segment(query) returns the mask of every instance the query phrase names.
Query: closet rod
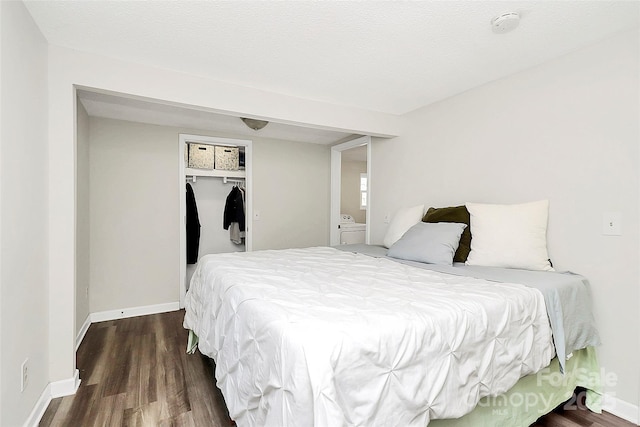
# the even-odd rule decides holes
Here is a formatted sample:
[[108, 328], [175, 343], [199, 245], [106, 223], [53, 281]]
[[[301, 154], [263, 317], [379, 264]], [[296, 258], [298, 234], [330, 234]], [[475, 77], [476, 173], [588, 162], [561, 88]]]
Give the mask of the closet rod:
[[[223, 183], [225, 184], [230, 183], [239, 184], [243, 184], [245, 183], [245, 179], [240, 178], [240, 179], [236, 178], [222, 177], [223, 179]], [[191, 181], [196, 182], [197, 178], [197, 175], [188, 175], [184, 177], [187, 181], [189, 180], [193, 180]]]
[[229, 183], [244, 184], [246, 180], [242, 179], [237, 179], [225, 177], [223, 177], [223, 183], [225, 184]]

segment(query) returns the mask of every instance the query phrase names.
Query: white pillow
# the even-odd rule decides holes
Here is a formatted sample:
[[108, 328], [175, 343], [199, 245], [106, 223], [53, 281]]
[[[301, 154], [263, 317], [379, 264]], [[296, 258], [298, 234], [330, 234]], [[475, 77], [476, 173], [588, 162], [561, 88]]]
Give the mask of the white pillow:
[[514, 205], [506, 205], [466, 203], [466, 207], [470, 214], [470, 224], [472, 237], [470, 253], [466, 261], [466, 265], [475, 265], [553, 271], [548, 254], [546, 236], [548, 217], [548, 200]]
[[386, 248], [390, 248], [396, 241], [400, 239], [405, 232], [414, 225], [422, 220], [424, 209], [424, 205], [420, 205], [409, 208], [400, 209], [394, 216], [384, 237], [383, 243]]

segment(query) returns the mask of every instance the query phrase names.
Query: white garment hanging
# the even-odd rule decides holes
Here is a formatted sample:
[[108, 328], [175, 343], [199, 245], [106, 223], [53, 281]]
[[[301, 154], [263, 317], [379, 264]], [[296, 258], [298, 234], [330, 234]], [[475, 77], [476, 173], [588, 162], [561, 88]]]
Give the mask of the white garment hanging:
[[229, 227], [230, 233], [230, 240], [235, 244], [242, 244], [242, 241], [241, 234], [245, 233], [240, 231], [238, 222], [232, 222]]

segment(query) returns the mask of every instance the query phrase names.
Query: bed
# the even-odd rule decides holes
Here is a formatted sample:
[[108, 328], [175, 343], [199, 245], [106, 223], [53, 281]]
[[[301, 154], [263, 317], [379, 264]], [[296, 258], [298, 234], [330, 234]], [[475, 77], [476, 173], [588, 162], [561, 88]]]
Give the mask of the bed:
[[457, 263], [448, 267], [388, 258], [384, 248], [362, 245], [340, 248], [322, 247], [209, 255], [200, 259], [186, 297], [184, 327], [190, 330], [200, 352], [214, 360], [216, 383], [223, 393], [231, 417], [240, 426], [490, 426], [527, 426], [568, 398], [577, 386], [587, 389], [587, 407], [599, 412], [599, 370], [593, 347], [600, 343], [591, 312], [588, 281], [575, 274], [467, 266]]

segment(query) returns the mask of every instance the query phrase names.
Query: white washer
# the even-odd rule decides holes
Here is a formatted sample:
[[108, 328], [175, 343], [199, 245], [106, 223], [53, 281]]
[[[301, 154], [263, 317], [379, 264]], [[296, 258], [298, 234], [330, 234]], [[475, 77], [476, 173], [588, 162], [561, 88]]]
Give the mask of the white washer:
[[354, 219], [351, 215], [345, 214], [341, 214], [339, 227], [340, 229], [340, 244], [352, 244], [365, 243], [366, 224], [360, 223], [356, 223]]

